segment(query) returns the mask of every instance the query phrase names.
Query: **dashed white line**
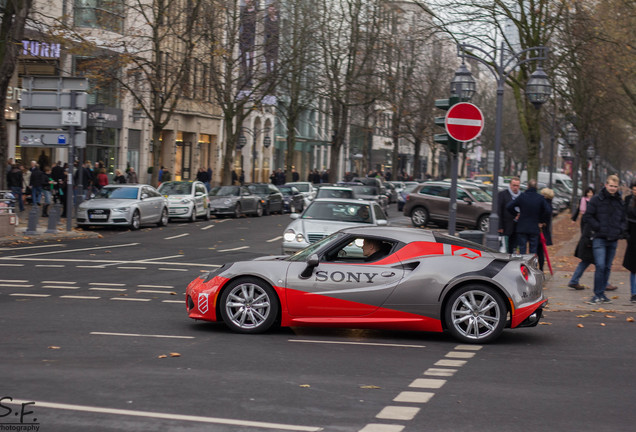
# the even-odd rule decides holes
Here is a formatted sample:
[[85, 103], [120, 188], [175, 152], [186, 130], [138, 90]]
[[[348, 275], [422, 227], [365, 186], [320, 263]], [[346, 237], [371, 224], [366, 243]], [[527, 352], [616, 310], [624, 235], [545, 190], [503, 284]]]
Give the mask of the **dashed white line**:
[[196, 337], [192, 336], [168, 335], [144, 334], [133, 334], [125, 333], [103, 332], [90, 332], [91, 335], [117, 336], [130, 337], [139, 337], [158, 338], [181, 339], [193, 339]]
[[62, 268], [66, 266], [64, 265], [52, 265], [36, 264], [35, 267], [50, 268]]
[[460, 358], [467, 359], [471, 358], [475, 356], [475, 353], [471, 352], [470, 352], [450, 351], [446, 356], [446, 357], [451, 358]]
[[156, 285], [137, 285], [137, 287], [142, 288], [160, 288], [173, 289], [174, 287], [174, 286]]
[[78, 282], [74, 281], [55, 281], [51, 280], [51, 281], [46, 280], [41, 282], [44, 284], [54, 284], [58, 285], [63, 284], [75, 284]]
[[157, 270], [168, 271], [177, 271], [184, 272], [191, 271], [190, 269], [186, 269], [170, 268], [160, 268]]
[[277, 236], [277, 237], [267, 240], [266, 241], [266, 242], [271, 243], [271, 242], [275, 242], [282, 239], [283, 237], [281, 236]]
[[114, 288], [96, 287], [92, 287], [88, 290], [100, 291], [119, 292], [123, 292], [127, 290], [124, 288]]
[[449, 360], [443, 359], [438, 361], [433, 365], [438, 366], [461, 367], [462, 366], [466, 364], [466, 361], [462, 360]]
[[89, 285], [106, 286], [124, 286], [127, 284], [119, 283], [89, 283]]
[[454, 375], [457, 371], [456, 369], [447, 369], [429, 368], [428, 370], [424, 372], [425, 375], [434, 376], [447, 376], [449, 377]]
[[417, 414], [420, 410], [420, 408], [411, 407], [393, 406], [387, 406], [380, 411], [375, 417], [382, 419], [397, 420], [412, 420]]
[[115, 268], [120, 269], [137, 270], [144, 270], [148, 268], [146, 267], [131, 266], [127, 267], [120, 266]]
[[12, 280], [6, 279], [8, 280], [0, 279], [0, 282], [11, 283], [25, 283], [30, 282], [27, 280]]
[[143, 302], [147, 302], [151, 301], [151, 299], [139, 298], [118, 297], [114, 297], [109, 300], [124, 301], [130, 301]]
[[393, 401], [397, 402], [420, 403], [425, 403], [429, 402], [434, 395], [434, 393], [430, 392], [423, 392], [403, 391], [396, 396]]
[[59, 298], [72, 299], [76, 299], [95, 300], [99, 299], [102, 297], [94, 296], [88, 296], [70, 295], [64, 295], [59, 297]]
[[418, 378], [413, 381], [409, 386], [410, 387], [418, 388], [437, 389], [441, 388], [447, 381], [443, 379], [434, 379]]
[[188, 233], [184, 233], [182, 234], [181, 234], [169, 237], [163, 238], [166, 240], [176, 239], [179, 238], [191, 235]]
[[215, 225], [213, 224], [211, 224], [206, 226], [202, 228], [200, 229], [202, 230], [207, 230], [214, 227]]
[[21, 293], [11, 293], [10, 296], [15, 296], [34, 297], [50, 297], [50, 295], [48, 294], [39, 294]]
[[162, 303], [173, 303], [184, 304], [184, 300], [163, 300]]
[[236, 251], [250, 248], [250, 246], [244, 246], [240, 247], [227, 249], [218, 250], [218, 252], [225, 252]]
[[368, 424], [362, 429], [358, 432], [400, 432], [404, 430], [405, 426], [401, 425], [385, 424], [376, 424], [372, 423]]
[[23, 288], [27, 288], [32, 287], [35, 285], [15, 284], [0, 284], [0, 287], [4, 287]]
[[335, 341], [330, 341], [310, 340], [292, 339], [288, 339], [289, 342], [312, 343], [319, 344], [335, 344], [356, 345], [379, 346], [391, 347], [412, 348], [424, 348], [427, 346], [421, 345], [412, 345], [396, 344], [374, 343], [357, 342]]
[[76, 286], [70, 286], [52, 285], [43, 285], [42, 288], [55, 289], [76, 290], [80, 288]]
[[0, 264], [0, 266], [7, 267], [21, 267], [25, 265], [23, 264]]
[[138, 290], [135, 292], [140, 293], [147, 293], [164, 294], [172, 294], [172, 293], [167, 291], [149, 290]]

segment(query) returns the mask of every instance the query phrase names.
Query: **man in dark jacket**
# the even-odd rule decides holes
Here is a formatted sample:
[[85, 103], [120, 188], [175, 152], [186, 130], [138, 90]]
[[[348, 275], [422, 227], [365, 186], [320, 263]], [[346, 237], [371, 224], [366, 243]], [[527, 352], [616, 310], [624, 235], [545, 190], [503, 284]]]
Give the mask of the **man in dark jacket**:
[[499, 218], [499, 234], [508, 237], [507, 253], [512, 253], [517, 246], [516, 237], [516, 221], [514, 216], [506, 210], [506, 206], [520, 195], [520, 179], [517, 177], [513, 177], [510, 181], [508, 189], [499, 192], [498, 199], [498, 207], [497, 211]]
[[547, 223], [551, 215], [552, 210], [544, 197], [537, 192], [537, 181], [534, 179], [529, 179], [527, 190], [520, 195], [506, 206], [507, 211], [516, 218], [518, 215], [516, 232], [517, 242], [521, 254], [529, 253], [536, 254], [539, 242], [540, 230], [540, 226]]
[[605, 187], [596, 195], [590, 199], [585, 213], [583, 217], [583, 225], [589, 225], [592, 232], [592, 244], [595, 268], [594, 285], [594, 295], [588, 303], [593, 304], [608, 303], [612, 302], [605, 296], [605, 290], [609, 280], [612, 264], [616, 251], [618, 239], [625, 238], [627, 225], [625, 207], [618, 191], [619, 185], [619, 178], [615, 175], [609, 175], [605, 183]]
[[23, 175], [19, 165], [15, 163], [7, 174], [7, 184], [10, 189], [16, 200], [16, 204], [19, 208], [20, 212], [24, 211], [23, 194]]

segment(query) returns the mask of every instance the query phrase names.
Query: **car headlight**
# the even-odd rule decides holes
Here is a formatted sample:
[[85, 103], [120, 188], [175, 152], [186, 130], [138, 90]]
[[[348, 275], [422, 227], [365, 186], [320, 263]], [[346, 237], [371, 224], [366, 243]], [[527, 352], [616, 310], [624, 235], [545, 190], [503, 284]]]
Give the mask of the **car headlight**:
[[305, 242], [305, 239], [302, 233], [294, 233], [296, 232], [290, 229], [285, 232], [283, 237], [286, 242], [293, 242], [294, 240], [298, 242]]
[[111, 210], [115, 213], [124, 213], [129, 211], [129, 207], [124, 207], [120, 208], [115, 208]]

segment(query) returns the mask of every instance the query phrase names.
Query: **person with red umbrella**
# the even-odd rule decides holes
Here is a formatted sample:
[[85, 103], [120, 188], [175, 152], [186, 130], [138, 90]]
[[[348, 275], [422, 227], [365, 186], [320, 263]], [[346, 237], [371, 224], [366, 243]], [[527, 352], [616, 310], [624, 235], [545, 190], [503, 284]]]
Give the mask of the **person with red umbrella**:
[[[550, 274], [554, 274], [552, 268], [547, 249], [547, 246], [551, 246], [553, 244], [552, 239], [552, 213], [550, 216], [541, 227], [540, 240], [540, 244], [537, 250], [537, 255], [540, 269], [543, 271], [545, 261], [547, 261]], [[552, 201], [554, 197], [554, 191], [548, 187], [541, 189], [540, 193], [546, 200], [550, 208], [552, 208]]]

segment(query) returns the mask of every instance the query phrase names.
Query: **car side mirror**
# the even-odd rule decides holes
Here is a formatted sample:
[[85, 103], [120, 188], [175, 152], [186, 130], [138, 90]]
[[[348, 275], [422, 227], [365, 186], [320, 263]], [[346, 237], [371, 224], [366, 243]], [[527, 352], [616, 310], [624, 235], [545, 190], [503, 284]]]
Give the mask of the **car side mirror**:
[[195, 191], [195, 196], [200, 197], [198, 196], [203, 196], [204, 194], [202, 192], [198, 191], [196, 193]]
[[300, 214], [296, 213], [291, 213], [290, 216], [291, 219], [295, 219], [294, 220], [299, 218], [300, 216]]
[[299, 276], [302, 279], [308, 279], [313, 273], [314, 268], [317, 267], [320, 261], [319, 257], [317, 254], [313, 254], [308, 257], [307, 262], [307, 266]]
[[377, 220], [377, 225], [380, 226], [387, 226], [388, 224], [388, 220], [384, 219], [381, 219]]
[[147, 198], [150, 196], [146, 193], [143, 193], [141, 196], [141, 198], [142, 200]]

